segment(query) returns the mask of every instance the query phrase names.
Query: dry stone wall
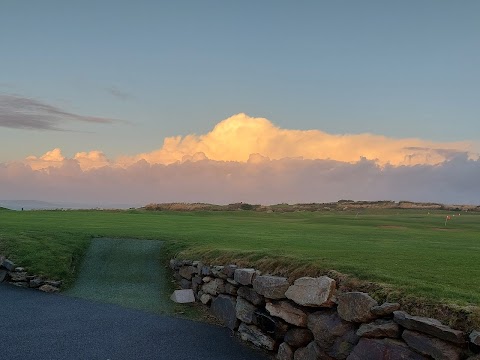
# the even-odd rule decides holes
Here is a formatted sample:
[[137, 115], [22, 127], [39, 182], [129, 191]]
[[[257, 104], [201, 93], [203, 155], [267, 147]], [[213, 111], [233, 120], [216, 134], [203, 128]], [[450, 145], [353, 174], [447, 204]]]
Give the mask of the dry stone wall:
[[339, 292], [335, 280], [323, 275], [317, 278], [303, 277], [290, 283], [287, 278], [265, 274], [253, 268], [239, 268], [235, 265], [217, 266], [206, 265], [198, 261], [172, 259], [169, 264], [181, 289], [192, 289], [196, 300], [209, 307], [212, 313], [243, 340], [272, 352], [278, 360], [291, 360], [342, 359], [353, 360], [408, 359], [412, 360], [431, 359], [447, 360], [480, 359], [480, 332], [474, 331], [469, 334], [451, 328], [434, 319], [409, 315], [400, 309], [400, 305], [393, 303], [379, 304], [365, 292]]
[[0, 255], [0, 282], [7, 282], [19, 287], [32, 288], [37, 289], [41, 291], [48, 292], [59, 292], [61, 285], [61, 281], [56, 281], [45, 279], [42, 277], [36, 275], [28, 274], [23, 267], [16, 266], [13, 262], [4, 257], [5, 256]]

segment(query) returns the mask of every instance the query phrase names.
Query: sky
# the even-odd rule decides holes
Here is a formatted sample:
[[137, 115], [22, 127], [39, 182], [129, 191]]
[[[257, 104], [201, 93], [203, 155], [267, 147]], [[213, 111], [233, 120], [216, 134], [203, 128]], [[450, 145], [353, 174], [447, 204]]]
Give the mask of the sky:
[[366, 200], [404, 200], [480, 204], [480, 3], [475, 0], [456, 2], [439, 0], [373, 1], [148, 1], [112, 1], [0, 0], [0, 199], [79, 202], [91, 205], [120, 203], [136, 205], [170, 201], [224, 203], [241, 201], [261, 204], [335, 201], [341, 199]]

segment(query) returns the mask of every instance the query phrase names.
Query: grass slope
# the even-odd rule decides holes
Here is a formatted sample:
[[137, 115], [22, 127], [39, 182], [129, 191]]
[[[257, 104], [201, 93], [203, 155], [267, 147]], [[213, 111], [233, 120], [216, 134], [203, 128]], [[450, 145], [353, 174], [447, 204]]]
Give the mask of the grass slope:
[[467, 213], [454, 217], [444, 226], [446, 212], [431, 212], [415, 210], [370, 210], [359, 213], [353, 212], [332, 213], [328, 212], [265, 213], [247, 212], [199, 212], [75, 211], [2, 212], [0, 216], [0, 250], [35, 272], [66, 279], [70, 284], [74, 276], [74, 268], [85, 251], [92, 237], [134, 238], [163, 240], [171, 254], [208, 259], [233, 259], [279, 271], [297, 269], [305, 273], [321, 273], [332, 269], [366, 280], [399, 288], [402, 295], [421, 297], [439, 302], [478, 306], [480, 302], [480, 242], [478, 235], [480, 228], [480, 214]]

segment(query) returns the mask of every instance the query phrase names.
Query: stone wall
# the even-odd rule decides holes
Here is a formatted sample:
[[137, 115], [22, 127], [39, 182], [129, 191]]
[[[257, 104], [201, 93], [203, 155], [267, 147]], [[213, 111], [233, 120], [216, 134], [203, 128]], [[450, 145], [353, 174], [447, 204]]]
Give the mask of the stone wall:
[[46, 292], [58, 292], [60, 289], [61, 281], [57, 281], [49, 280], [37, 275], [28, 274], [23, 267], [18, 267], [11, 261], [0, 255], [0, 282], [7, 282], [19, 287], [32, 288], [40, 290]]
[[326, 276], [297, 278], [292, 284], [284, 277], [265, 275], [252, 268], [238, 268], [234, 265], [218, 266], [208, 266], [200, 262], [172, 259], [169, 264], [174, 271], [174, 277], [182, 289], [192, 289], [195, 299], [209, 307], [212, 313], [243, 340], [270, 351], [280, 360], [346, 359], [350, 360], [403, 359], [440, 359], [444, 360], [475, 359], [480, 360], [480, 332], [474, 331], [469, 334], [450, 328], [431, 318], [412, 316], [401, 310], [399, 304], [391, 303], [380, 304], [364, 292], [339, 292], [335, 280]]

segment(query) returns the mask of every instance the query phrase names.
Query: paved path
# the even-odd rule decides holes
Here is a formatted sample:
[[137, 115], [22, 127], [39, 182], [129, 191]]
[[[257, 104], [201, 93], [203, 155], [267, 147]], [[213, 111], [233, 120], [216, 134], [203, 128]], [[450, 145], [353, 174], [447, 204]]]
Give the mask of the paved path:
[[45, 294], [38, 291], [19, 288], [6, 284], [0, 284], [0, 354], [2, 359], [17, 360], [73, 360], [77, 359], [88, 360], [158, 359], [179, 360], [267, 360], [266, 355], [247, 347], [231, 336], [227, 329], [211, 325], [158, 315], [151, 313], [93, 301], [54, 294]]

